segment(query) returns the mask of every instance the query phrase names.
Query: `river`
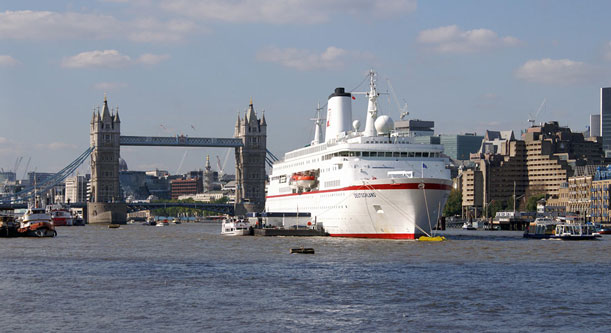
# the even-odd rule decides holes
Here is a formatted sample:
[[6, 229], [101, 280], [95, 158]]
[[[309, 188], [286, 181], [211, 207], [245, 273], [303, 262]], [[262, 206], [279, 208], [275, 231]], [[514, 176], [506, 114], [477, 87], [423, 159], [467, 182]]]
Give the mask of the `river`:
[[[219, 224], [182, 224], [163, 227], [128, 225], [113, 230], [104, 226], [58, 227], [57, 238], [0, 238], [0, 315], [2, 332], [37, 332], [76, 331], [123, 332], [166, 331], [294, 332], [298, 331], [455, 332], [487, 331], [492, 332], [611, 332], [610, 310], [611, 306], [611, 238], [607, 234], [600, 240], [578, 242], [522, 239], [520, 232], [451, 230], [444, 232], [450, 240], [440, 243], [319, 237], [222, 237]], [[315, 255], [289, 254], [290, 247], [314, 247]]]

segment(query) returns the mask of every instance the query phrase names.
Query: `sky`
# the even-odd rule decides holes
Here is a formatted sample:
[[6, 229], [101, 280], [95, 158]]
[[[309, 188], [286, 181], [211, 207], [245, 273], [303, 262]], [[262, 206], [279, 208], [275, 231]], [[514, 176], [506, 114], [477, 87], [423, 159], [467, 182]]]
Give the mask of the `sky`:
[[[110, 106], [119, 108], [122, 135], [232, 137], [238, 112], [243, 115], [251, 98], [259, 116], [264, 112], [268, 125], [268, 149], [278, 156], [311, 142], [317, 102], [323, 104], [336, 87], [366, 91], [367, 85], [360, 85], [371, 67], [378, 73], [378, 91], [389, 92], [378, 99], [380, 112], [399, 120], [401, 106], [407, 103], [411, 118], [435, 121], [436, 134], [483, 133], [486, 129], [519, 131], [529, 126], [528, 119], [540, 109], [536, 122], [555, 120], [577, 132], [587, 129], [590, 114], [598, 114], [600, 87], [611, 86], [611, 1], [529, 1], [303, 0], [130, 0], [48, 1], [4, 0], [0, 3], [0, 169], [12, 170], [18, 157], [24, 157], [16, 175], [23, 176], [27, 159], [30, 171], [57, 172], [88, 148], [92, 110], [102, 105], [105, 92]], [[176, 174], [203, 168], [207, 154], [216, 170], [217, 155], [222, 165], [228, 150], [200, 148], [121, 147], [121, 154], [131, 170], [164, 169]], [[367, 101], [359, 95], [353, 105], [353, 117], [364, 123]], [[225, 169], [233, 173], [233, 156], [230, 152]], [[89, 167], [87, 162], [78, 171], [85, 174]]]

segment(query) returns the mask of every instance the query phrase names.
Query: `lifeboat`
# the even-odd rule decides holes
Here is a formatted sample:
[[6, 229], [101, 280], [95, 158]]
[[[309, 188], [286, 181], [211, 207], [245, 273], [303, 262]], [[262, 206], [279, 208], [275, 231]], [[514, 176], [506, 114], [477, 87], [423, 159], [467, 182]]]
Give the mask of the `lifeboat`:
[[316, 177], [314, 176], [315, 175], [298, 172], [299, 173], [294, 173], [291, 177], [291, 182], [294, 186], [306, 188], [311, 188], [315, 185], [316, 181]]

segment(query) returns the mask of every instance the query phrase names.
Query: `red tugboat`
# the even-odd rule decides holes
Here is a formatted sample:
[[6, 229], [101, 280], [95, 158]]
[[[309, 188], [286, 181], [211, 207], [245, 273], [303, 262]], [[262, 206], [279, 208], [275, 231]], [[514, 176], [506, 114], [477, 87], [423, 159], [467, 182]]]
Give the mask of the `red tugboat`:
[[45, 212], [45, 209], [41, 208], [29, 208], [22, 218], [18, 231], [22, 236], [45, 237], [55, 237], [57, 234], [50, 215]]

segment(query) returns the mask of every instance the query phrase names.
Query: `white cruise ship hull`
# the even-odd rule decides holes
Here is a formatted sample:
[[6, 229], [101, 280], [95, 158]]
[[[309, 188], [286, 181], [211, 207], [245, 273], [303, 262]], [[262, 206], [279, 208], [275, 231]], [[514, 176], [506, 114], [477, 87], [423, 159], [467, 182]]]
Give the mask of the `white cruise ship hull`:
[[322, 224], [326, 232], [332, 236], [347, 237], [402, 239], [413, 239], [431, 232], [445, 204], [451, 189], [451, 180], [438, 178], [390, 178], [386, 179], [360, 180], [360, 184], [354, 184], [350, 186], [309, 192], [274, 195], [268, 196], [266, 202], [268, 212], [311, 212], [311, 223]]

